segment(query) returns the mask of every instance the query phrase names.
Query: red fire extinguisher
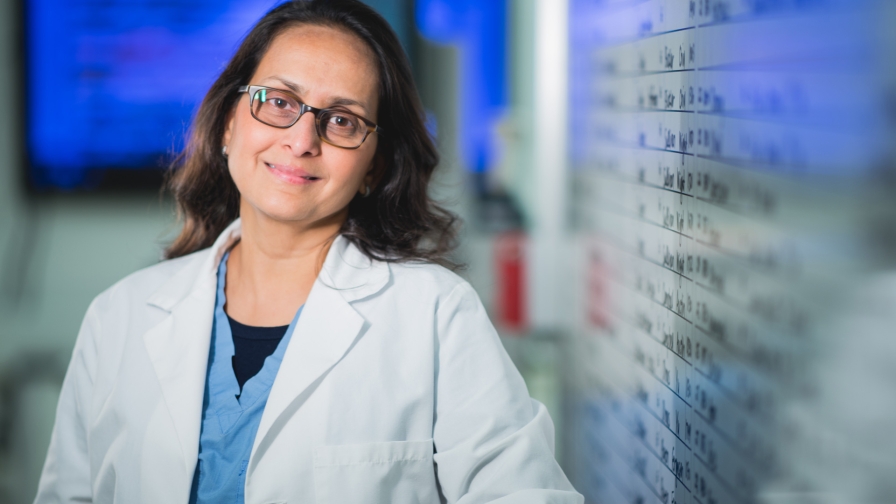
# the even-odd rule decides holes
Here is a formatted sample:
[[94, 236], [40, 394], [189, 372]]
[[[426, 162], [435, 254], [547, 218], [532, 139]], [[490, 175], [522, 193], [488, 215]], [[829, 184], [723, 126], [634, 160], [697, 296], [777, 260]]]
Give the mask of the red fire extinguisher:
[[526, 330], [528, 324], [526, 282], [526, 249], [527, 239], [525, 233], [513, 231], [500, 234], [496, 237], [494, 251], [494, 270], [496, 275], [495, 290], [495, 305], [498, 325], [508, 331], [520, 333]]
[[610, 298], [608, 282], [610, 272], [604, 262], [601, 254], [595, 249], [590, 251], [587, 268], [587, 285], [588, 289], [587, 308], [588, 321], [592, 327], [600, 329], [608, 329], [611, 325], [609, 317], [609, 306]]

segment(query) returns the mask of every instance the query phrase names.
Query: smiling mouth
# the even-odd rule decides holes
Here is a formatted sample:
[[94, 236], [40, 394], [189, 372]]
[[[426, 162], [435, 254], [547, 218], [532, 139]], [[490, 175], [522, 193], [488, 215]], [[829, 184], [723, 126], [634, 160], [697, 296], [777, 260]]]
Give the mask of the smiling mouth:
[[314, 181], [320, 180], [320, 177], [313, 176], [305, 173], [304, 171], [287, 168], [275, 165], [269, 163], [265, 163], [266, 166], [277, 174], [284, 176], [289, 179], [299, 179], [311, 182]]

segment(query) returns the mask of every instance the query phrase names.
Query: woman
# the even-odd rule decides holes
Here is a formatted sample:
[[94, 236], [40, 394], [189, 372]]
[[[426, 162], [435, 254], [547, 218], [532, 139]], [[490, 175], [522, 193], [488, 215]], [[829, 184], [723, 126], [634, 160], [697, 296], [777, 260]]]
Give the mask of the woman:
[[245, 502], [487, 502], [581, 502], [553, 458], [553, 426], [543, 406], [530, 399], [471, 286], [444, 267], [454, 234], [454, 217], [428, 200], [427, 185], [438, 158], [427, 134], [406, 57], [385, 21], [357, 0], [311, 1], [282, 4], [260, 20], [206, 96], [171, 184], [186, 224], [167, 253], [170, 259], [126, 278], [93, 300], [83, 323], [64, 385], [37, 502]]

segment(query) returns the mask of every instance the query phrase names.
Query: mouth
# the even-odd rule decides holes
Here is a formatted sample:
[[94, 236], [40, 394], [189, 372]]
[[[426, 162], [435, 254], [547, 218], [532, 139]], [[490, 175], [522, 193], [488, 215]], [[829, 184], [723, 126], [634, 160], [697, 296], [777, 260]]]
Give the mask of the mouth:
[[300, 185], [307, 184], [320, 180], [320, 177], [314, 176], [299, 168], [283, 165], [277, 165], [265, 162], [266, 167], [276, 176], [287, 183]]

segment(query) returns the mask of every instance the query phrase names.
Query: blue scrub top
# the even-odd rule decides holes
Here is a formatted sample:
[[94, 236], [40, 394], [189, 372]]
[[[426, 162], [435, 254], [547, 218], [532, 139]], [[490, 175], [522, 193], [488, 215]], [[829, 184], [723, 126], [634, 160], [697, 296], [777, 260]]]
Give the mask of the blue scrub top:
[[217, 293], [202, 413], [199, 458], [194, 476], [190, 499], [191, 504], [231, 503], [244, 504], [246, 471], [255, 437], [267, 399], [295, 326], [302, 311], [301, 306], [273, 354], [267, 357], [261, 370], [245, 382], [241, 393], [232, 365], [234, 346], [229, 322], [224, 307], [226, 302], [225, 291], [227, 253], [222, 259], [218, 269]]

